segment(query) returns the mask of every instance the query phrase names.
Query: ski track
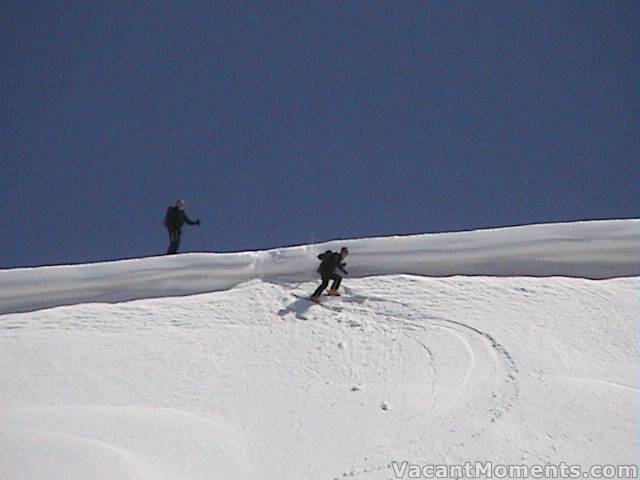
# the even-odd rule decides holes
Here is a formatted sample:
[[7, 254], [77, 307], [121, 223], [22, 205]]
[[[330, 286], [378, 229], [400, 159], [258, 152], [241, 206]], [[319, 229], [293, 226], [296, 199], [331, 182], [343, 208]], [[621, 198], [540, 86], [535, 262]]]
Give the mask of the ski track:
[[[437, 328], [452, 332], [465, 347], [471, 363], [462, 382], [454, 411], [449, 412], [448, 417], [455, 417], [455, 412], [463, 408], [479, 404], [483, 406], [480, 416], [484, 419], [446, 450], [444, 455], [446, 459], [450, 450], [463, 445], [465, 440], [479, 437], [506, 415], [517, 401], [519, 391], [517, 379], [518, 369], [511, 353], [489, 333], [466, 323], [450, 319], [428, 315], [405, 302], [390, 300], [380, 297], [353, 296], [337, 299], [341, 303], [354, 303], [363, 307], [343, 308], [351, 314], [356, 313], [366, 318], [384, 318], [399, 325], [402, 335], [419, 346], [425, 353], [427, 359], [426, 366], [430, 373], [431, 380], [430, 389], [432, 393], [431, 405], [407, 418], [409, 422], [433, 409], [435, 398], [433, 394], [438, 383], [438, 373], [434, 365], [437, 349], [428, 346], [428, 341], [419, 338], [423, 335], [428, 335], [430, 329]], [[335, 478], [366, 476], [390, 469], [390, 462], [383, 465], [347, 469]], [[387, 303], [406, 310], [404, 315], [382, 313], [373, 309], [363, 308], [368, 302]], [[493, 364], [493, 375], [488, 377], [485, 372], [487, 364]], [[409, 442], [418, 451], [420, 439], [413, 439]], [[467, 392], [473, 388], [482, 390], [468, 397]], [[489, 356], [490, 362], [476, 360]], [[352, 295], [351, 289], [345, 289], [346, 295]], [[472, 385], [468, 387], [470, 380]]]

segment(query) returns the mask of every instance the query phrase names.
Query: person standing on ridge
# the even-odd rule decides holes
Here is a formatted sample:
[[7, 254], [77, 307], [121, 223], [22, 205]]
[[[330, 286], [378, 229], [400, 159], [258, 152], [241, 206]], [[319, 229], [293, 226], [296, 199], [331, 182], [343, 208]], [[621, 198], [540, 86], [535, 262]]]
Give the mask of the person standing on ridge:
[[176, 202], [176, 205], [168, 208], [164, 222], [164, 224], [168, 230], [169, 234], [170, 244], [166, 254], [168, 255], [177, 253], [180, 241], [182, 231], [181, 229], [185, 222], [190, 225], [200, 225], [200, 220], [198, 219], [194, 221], [189, 218], [185, 211], [186, 204], [185, 200], [181, 199]]
[[347, 265], [343, 261], [349, 253], [347, 248], [343, 247], [339, 253], [328, 250], [317, 257], [321, 262], [317, 272], [321, 274], [322, 282], [321, 284], [310, 297], [310, 300], [317, 302], [322, 293], [328, 285], [330, 280], [334, 280], [328, 294], [331, 296], [340, 296], [338, 290], [342, 280], [342, 276], [335, 271], [339, 269], [342, 273], [347, 274], [344, 268]]

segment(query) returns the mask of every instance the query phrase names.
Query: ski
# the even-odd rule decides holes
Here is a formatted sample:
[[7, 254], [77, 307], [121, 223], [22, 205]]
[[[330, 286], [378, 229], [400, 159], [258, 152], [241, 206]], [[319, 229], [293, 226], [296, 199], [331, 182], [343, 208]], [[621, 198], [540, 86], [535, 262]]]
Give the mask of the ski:
[[342, 308], [326, 305], [320, 301], [320, 299], [316, 300], [313, 300], [309, 297], [304, 296], [296, 294], [291, 294], [296, 298], [297, 298], [301, 300], [304, 300], [312, 304], [314, 304], [331, 311], [337, 313], [341, 312]]

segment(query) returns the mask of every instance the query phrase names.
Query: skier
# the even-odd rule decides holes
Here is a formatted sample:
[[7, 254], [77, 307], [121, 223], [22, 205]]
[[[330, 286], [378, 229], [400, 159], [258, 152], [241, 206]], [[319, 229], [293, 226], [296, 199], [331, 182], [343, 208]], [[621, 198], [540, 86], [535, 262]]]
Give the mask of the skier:
[[309, 298], [313, 301], [318, 301], [320, 296], [328, 285], [330, 280], [334, 280], [329, 292], [329, 296], [340, 296], [338, 289], [342, 280], [342, 276], [335, 271], [339, 269], [342, 273], [347, 274], [346, 270], [343, 268], [347, 265], [343, 261], [349, 253], [347, 248], [343, 247], [339, 253], [328, 250], [324, 253], [318, 255], [318, 259], [322, 261], [317, 271], [321, 274], [322, 282], [321, 284]]
[[170, 244], [166, 254], [168, 255], [177, 253], [180, 242], [181, 232], [182, 234], [181, 228], [185, 222], [190, 225], [200, 225], [200, 221], [199, 219], [192, 221], [188, 216], [184, 210], [186, 206], [185, 200], [181, 199], [177, 201], [175, 206], [168, 208], [164, 222], [164, 224], [168, 230], [169, 234]]

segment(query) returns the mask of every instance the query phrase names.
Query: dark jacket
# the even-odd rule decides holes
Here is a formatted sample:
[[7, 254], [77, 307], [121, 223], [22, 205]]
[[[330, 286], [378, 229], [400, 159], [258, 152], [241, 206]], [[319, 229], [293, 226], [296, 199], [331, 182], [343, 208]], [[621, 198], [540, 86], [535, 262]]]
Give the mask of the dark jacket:
[[198, 222], [191, 220], [183, 210], [181, 210], [175, 206], [173, 206], [168, 208], [165, 219], [164, 223], [167, 228], [171, 230], [180, 230], [185, 222], [190, 225], [196, 225]]
[[322, 276], [329, 276], [335, 272], [336, 268], [346, 274], [347, 272], [343, 269], [347, 264], [342, 262], [342, 257], [340, 253], [334, 252], [329, 250], [324, 253], [320, 254], [317, 258], [322, 261], [317, 270]]

